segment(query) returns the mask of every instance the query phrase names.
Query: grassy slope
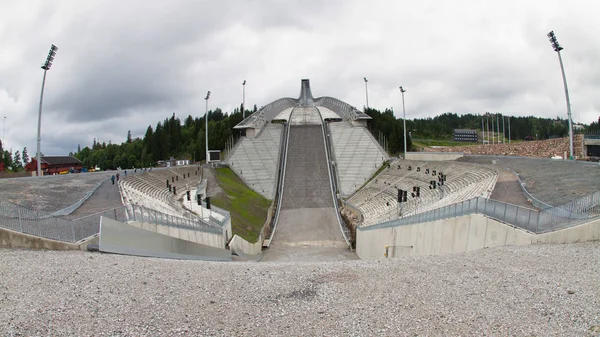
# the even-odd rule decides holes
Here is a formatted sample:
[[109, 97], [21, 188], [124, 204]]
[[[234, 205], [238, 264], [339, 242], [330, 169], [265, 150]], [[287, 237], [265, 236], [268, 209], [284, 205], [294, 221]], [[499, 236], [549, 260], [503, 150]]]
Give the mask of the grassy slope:
[[250, 242], [256, 242], [266, 219], [271, 202], [246, 186], [240, 178], [229, 168], [216, 168], [216, 175], [219, 185], [225, 192], [211, 198], [211, 202], [218, 207], [228, 210], [231, 213], [233, 234], [236, 234]]

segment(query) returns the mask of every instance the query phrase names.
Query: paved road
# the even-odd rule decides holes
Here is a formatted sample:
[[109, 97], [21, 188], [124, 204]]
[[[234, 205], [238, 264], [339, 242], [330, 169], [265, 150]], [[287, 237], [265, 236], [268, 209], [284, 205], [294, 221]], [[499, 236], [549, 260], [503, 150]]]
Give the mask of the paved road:
[[[76, 210], [66, 218], [73, 219], [79, 218], [122, 206], [122, 201], [119, 189], [117, 183], [113, 185], [110, 179], [102, 184], [92, 195], [92, 196], [88, 199]], [[119, 218], [122, 214], [118, 214]]]
[[512, 173], [506, 170], [499, 170], [498, 173], [499, 175], [494, 189], [490, 197], [490, 199], [508, 203], [515, 205], [524, 207], [529, 208], [535, 208], [527, 200], [521, 188], [518, 183], [516, 176]]

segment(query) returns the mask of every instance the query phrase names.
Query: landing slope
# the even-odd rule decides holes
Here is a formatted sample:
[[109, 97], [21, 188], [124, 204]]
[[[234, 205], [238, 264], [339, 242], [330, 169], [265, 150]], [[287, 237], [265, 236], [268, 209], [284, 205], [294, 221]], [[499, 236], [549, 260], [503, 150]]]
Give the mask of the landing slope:
[[316, 108], [298, 108], [294, 110], [289, 136], [288, 151], [282, 204], [273, 244], [275, 248], [283, 246], [328, 247], [345, 248], [346, 244], [339, 226], [332, 199], [322, 127], [316, 121], [321, 122]]

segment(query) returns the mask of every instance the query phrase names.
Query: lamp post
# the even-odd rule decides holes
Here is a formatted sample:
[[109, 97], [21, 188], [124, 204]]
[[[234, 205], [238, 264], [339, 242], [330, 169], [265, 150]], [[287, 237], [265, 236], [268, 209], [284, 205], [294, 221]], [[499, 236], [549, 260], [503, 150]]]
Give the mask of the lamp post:
[[404, 139], [404, 160], [406, 160], [407, 144], [406, 122], [405, 116], [405, 112], [404, 93], [407, 91], [401, 86], [399, 87], [401, 94], [402, 98], [403, 114], [403, 119]]
[[566, 78], [562, 59], [560, 51], [564, 49], [559, 43], [553, 31], [552, 31], [547, 34], [552, 47], [554, 51], [557, 52], [559, 60], [563, 81], [565, 93], [567, 107], [569, 130], [570, 154], [570, 159], [573, 160], [573, 134], [571, 114], [571, 108]]
[[41, 121], [42, 107], [43, 97], [46, 75], [47, 71], [50, 69], [58, 48], [53, 44], [52, 44], [45, 62], [41, 67], [44, 71], [43, 80], [41, 90], [40, 98], [38, 119], [37, 140], [37, 151], [36, 155], [37, 167], [37, 176], [41, 178], [41, 151], [40, 147], [41, 139]]
[[366, 106], [367, 110], [369, 108], [368, 95], [368, 84], [367, 86], [368, 81], [366, 77], [364, 77], [365, 86], [366, 102]]
[[[3, 128], [2, 143], [5, 143], [5, 134], [6, 118], [8, 117], [4, 116], [3, 123]], [[1, 153], [0, 155], [1, 157]]]
[[205, 122], [205, 136], [206, 156], [206, 163], [210, 162], [209, 161], [208, 133], [208, 102], [210, 95], [211, 92], [209, 90], [205, 98], [206, 102]]
[[245, 90], [246, 80], [244, 80], [242, 84], [243, 88], [243, 101], [242, 105], [243, 119], [245, 119]]

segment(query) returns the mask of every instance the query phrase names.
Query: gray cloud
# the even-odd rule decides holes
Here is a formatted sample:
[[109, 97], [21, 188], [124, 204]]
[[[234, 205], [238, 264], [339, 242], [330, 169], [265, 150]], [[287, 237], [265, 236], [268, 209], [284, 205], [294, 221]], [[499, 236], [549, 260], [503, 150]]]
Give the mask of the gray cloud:
[[457, 1], [404, 3], [393, 1], [270, 1], [189, 2], [107, 1], [97, 2], [61, 1], [50, 3], [40, 1], [4, 4], [0, 17], [0, 38], [3, 48], [0, 58], [0, 117], [7, 116], [6, 144], [16, 150], [25, 146], [34, 153], [41, 70], [40, 66], [51, 42], [59, 46], [55, 64], [48, 74], [43, 116], [42, 151], [48, 154], [63, 154], [91, 143], [95, 137], [105, 141], [122, 142], [130, 129], [135, 136], [142, 136], [147, 127], [175, 112], [180, 118], [204, 115], [204, 94], [211, 89], [210, 108], [219, 107], [229, 111], [241, 104], [241, 81], [246, 80], [247, 105], [262, 106], [280, 97], [298, 97], [300, 78], [311, 78], [314, 96], [334, 96], [360, 109], [365, 105], [364, 76], [369, 77], [369, 104], [378, 109], [393, 108], [398, 116], [402, 109], [398, 85], [406, 87], [407, 118], [420, 118], [451, 111], [458, 113], [496, 111], [514, 115], [565, 116], [564, 94], [557, 59], [544, 34], [553, 29], [565, 48], [563, 56], [570, 88], [575, 121], [596, 121], [600, 110], [600, 69], [594, 65], [600, 56], [600, 47], [594, 34], [600, 27], [595, 17], [600, 5], [589, 1], [504, 1]]

